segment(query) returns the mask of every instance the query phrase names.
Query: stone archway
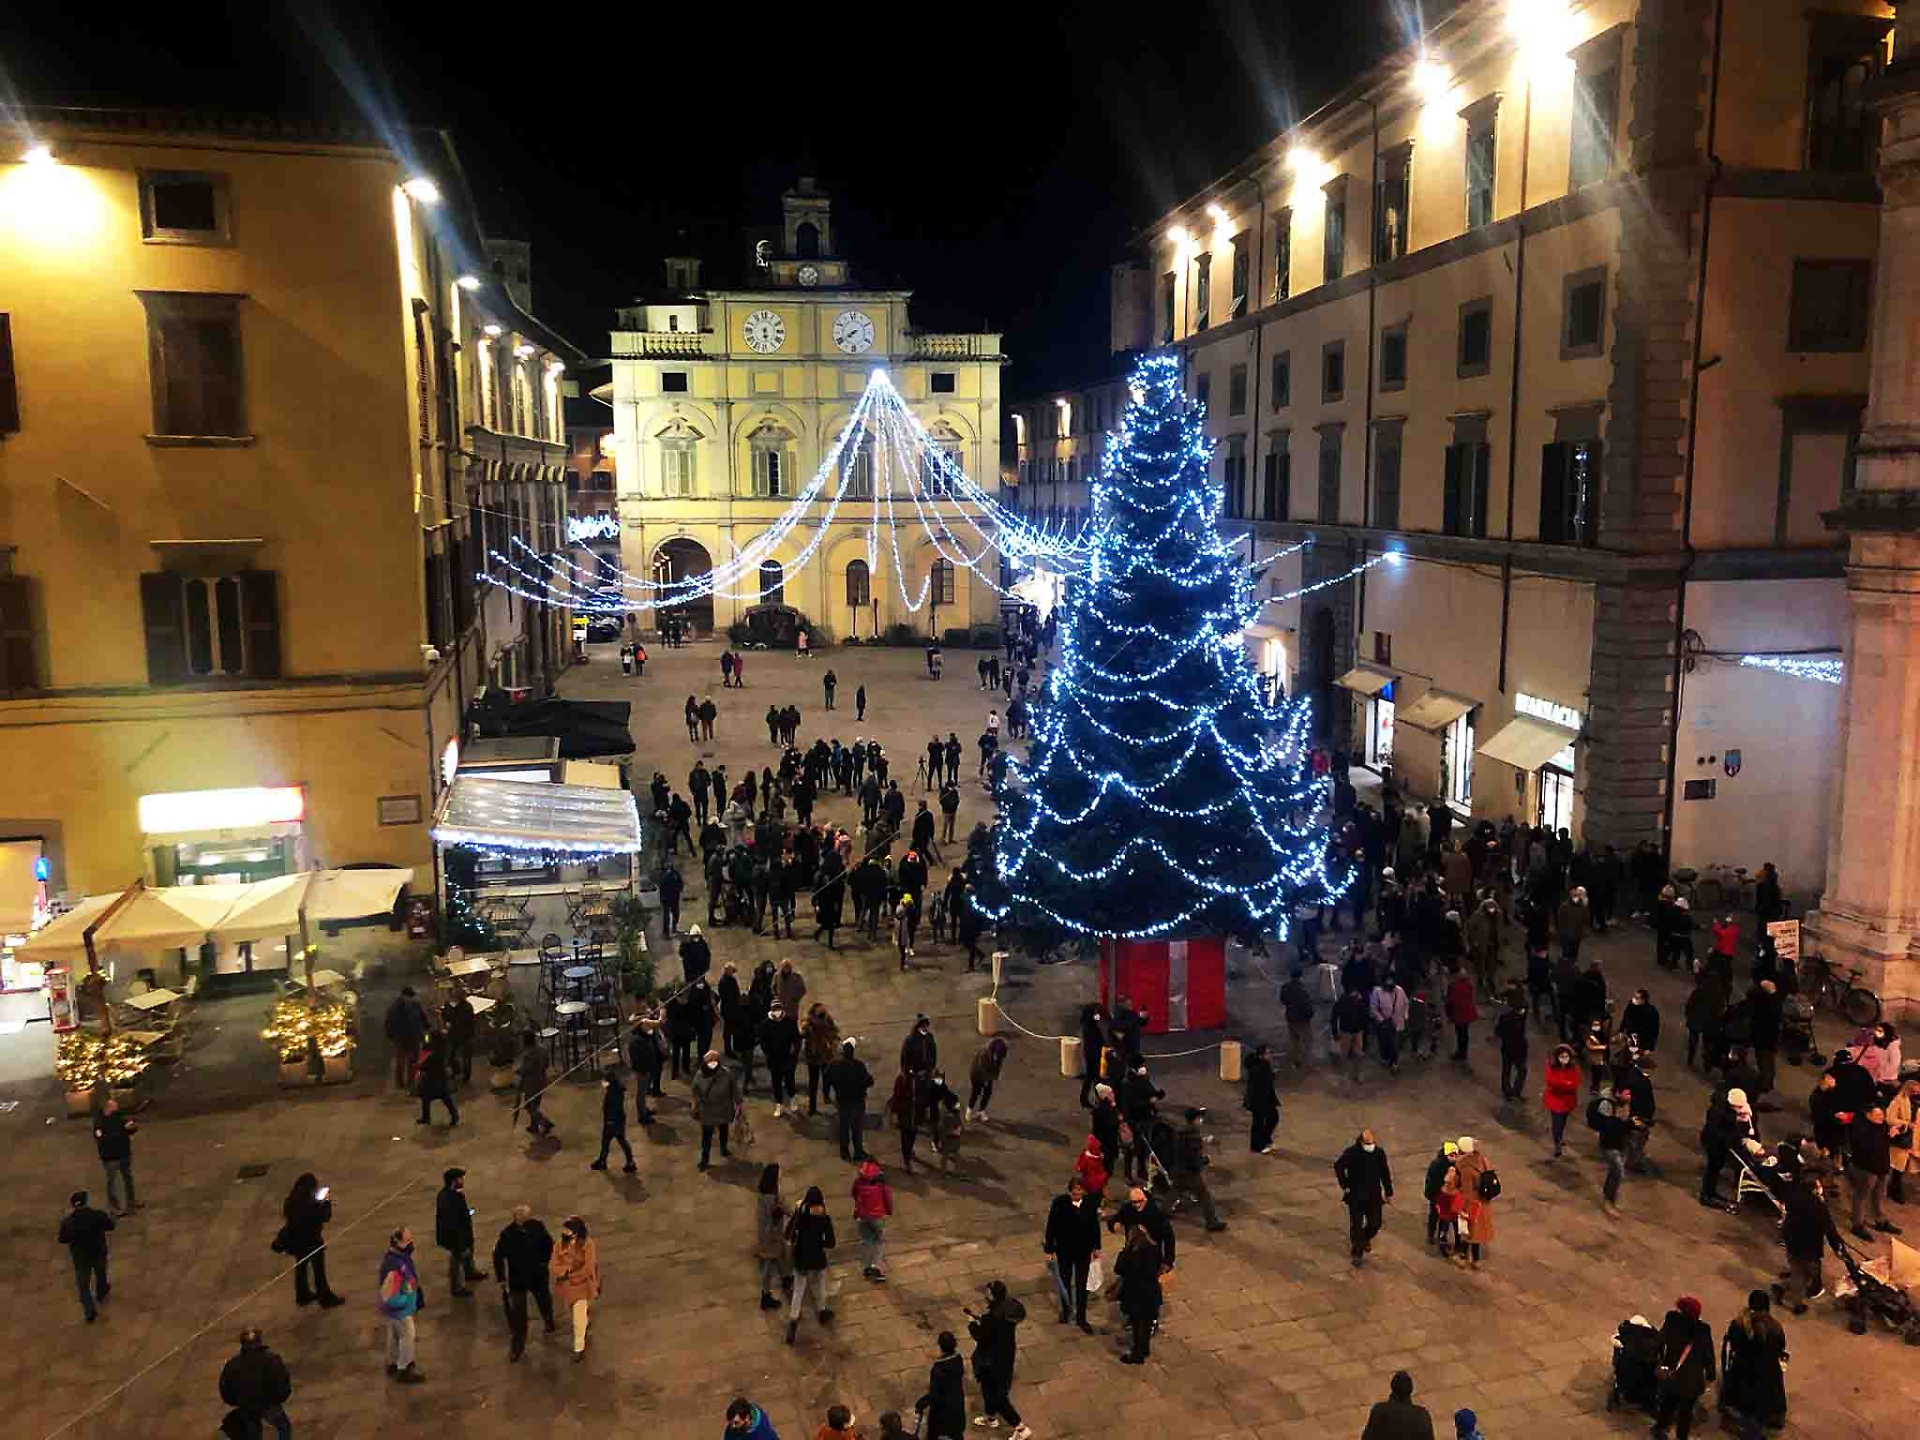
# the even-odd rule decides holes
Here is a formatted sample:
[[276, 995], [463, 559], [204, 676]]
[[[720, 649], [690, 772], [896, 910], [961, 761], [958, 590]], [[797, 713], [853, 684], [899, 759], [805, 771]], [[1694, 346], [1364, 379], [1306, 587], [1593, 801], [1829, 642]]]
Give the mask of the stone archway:
[[[658, 582], [678, 582], [709, 574], [712, 569], [711, 556], [704, 546], [689, 536], [676, 536], [665, 541], [656, 549], [651, 578]], [[712, 633], [714, 626], [714, 607], [712, 595], [708, 593], [683, 605], [672, 606], [661, 615], [676, 615], [683, 619], [695, 635]]]

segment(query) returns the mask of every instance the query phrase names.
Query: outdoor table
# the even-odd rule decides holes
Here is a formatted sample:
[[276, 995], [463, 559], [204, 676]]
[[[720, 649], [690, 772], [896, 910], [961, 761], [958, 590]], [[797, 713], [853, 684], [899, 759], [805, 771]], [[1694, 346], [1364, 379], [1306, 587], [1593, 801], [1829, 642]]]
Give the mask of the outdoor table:
[[567, 1063], [570, 1068], [578, 1062], [578, 1041], [584, 1032], [571, 1023], [574, 1017], [585, 1015], [589, 1008], [586, 1003], [579, 1001], [564, 1001], [555, 1006], [555, 1014], [562, 1022], [559, 1028], [561, 1039], [565, 1042]]
[[295, 983], [304, 987], [310, 984], [312, 988], [323, 989], [348, 985], [348, 977], [331, 969], [322, 969], [314, 972], [310, 982], [304, 975], [295, 978]]
[[143, 994], [128, 997], [123, 1003], [130, 1008], [144, 1012], [158, 1009], [175, 1002], [181, 998], [176, 992], [164, 988], [150, 990]]
[[169, 1032], [137, 1030], [121, 1032], [125, 1038], [142, 1047], [146, 1048], [166, 1041], [169, 1037]]
[[498, 1003], [493, 999], [483, 995], [470, 995], [465, 998], [468, 1005], [475, 1014], [484, 1014]]
[[452, 962], [446, 967], [448, 973], [455, 977], [463, 977], [490, 972], [491, 967], [489, 959], [483, 956], [475, 956]]

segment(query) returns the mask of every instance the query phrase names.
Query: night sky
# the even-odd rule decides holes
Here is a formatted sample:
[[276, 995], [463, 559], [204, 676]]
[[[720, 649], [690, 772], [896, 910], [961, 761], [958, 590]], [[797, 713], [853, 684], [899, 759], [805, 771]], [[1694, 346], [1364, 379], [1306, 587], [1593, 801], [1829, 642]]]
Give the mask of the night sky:
[[220, 111], [368, 115], [453, 128], [488, 231], [532, 240], [536, 312], [593, 354], [605, 354], [612, 307], [662, 283], [661, 255], [689, 250], [707, 259], [709, 283], [725, 283], [740, 270], [748, 227], [778, 224], [778, 196], [806, 163], [834, 198], [839, 250], [854, 261], [857, 281], [910, 285], [917, 328], [1005, 331], [1010, 396], [1101, 372], [1107, 357], [1107, 269], [1139, 225], [1209, 181], [1407, 37], [1418, 22], [1404, 0], [1212, 0], [1167, 7], [1050, 3], [948, 7], [713, 4], [668, 12], [659, 6], [494, 8], [410, 2], [369, 8], [258, 0], [246, 3], [132, 7], [36, 7], [16, 11], [0, 44], [0, 98], [35, 104], [128, 105]]

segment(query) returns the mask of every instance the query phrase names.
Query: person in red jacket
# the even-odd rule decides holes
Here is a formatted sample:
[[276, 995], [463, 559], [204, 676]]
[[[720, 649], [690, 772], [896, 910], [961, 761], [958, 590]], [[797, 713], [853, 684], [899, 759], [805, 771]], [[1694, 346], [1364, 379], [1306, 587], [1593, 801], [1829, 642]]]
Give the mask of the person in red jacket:
[[1555, 1047], [1546, 1068], [1543, 1102], [1549, 1114], [1554, 1144], [1554, 1158], [1560, 1158], [1563, 1152], [1564, 1135], [1569, 1116], [1577, 1106], [1580, 1087], [1580, 1071], [1572, 1047], [1564, 1044]]
[[878, 1163], [868, 1159], [861, 1166], [851, 1189], [857, 1233], [865, 1254], [862, 1272], [867, 1279], [884, 1281], [885, 1222], [893, 1214], [893, 1199], [891, 1190]]
[[1475, 1002], [1473, 981], [1456, 962], [1447, 985], [1444, 1006], [1447, 1019], [1455, 1026], [1456, 1048], [1452, 1058], [1455, 1063], [1465, 1065], [1468, 1060], [1469, 1026], [1479, 1018]]
[[1087, 1137], [1085, 1147], [1075, 1163], [1074, 1170], [1085, 1187], [1088, 1196], [1096, 1206], [1100, 1204], [1109, 1175], [1100, 1141], [1091, 1134]]

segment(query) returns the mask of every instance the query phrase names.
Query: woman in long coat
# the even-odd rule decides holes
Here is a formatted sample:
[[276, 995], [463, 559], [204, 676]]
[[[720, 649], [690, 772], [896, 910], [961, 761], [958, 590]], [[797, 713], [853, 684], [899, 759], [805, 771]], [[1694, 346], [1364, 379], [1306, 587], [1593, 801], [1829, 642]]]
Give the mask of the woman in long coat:
[[1770, 1314], [1771, 1300], [1766, 1290], [1751, 1291], [1747, 1308], [1730, 1322], [1723, 1338], [1723, 1380], [1719, 1398], [1721, 1409], [1736, 1411], [1750, 1429], [1777, 1427], [1785, 1421], [1786, 1403], [1782, 1365], [1786, 1357], [1786, 1338], [1780, 1323]]
[[1483, 1199], [1480, 1193], [1480, 1177], [1493, 1168], [1473, 1138], [1462, 1136], [1458, 1142], [1459, 1152], [1455, 1158], [1462, 1201], [1462, 1243], [1455, 1251], [1455, 1260], [1478, 1269], [1483, 1253], [1483, 1247], [1491, 1243], [1494, 1231], [1493, 1208], [1496, 1202]]

